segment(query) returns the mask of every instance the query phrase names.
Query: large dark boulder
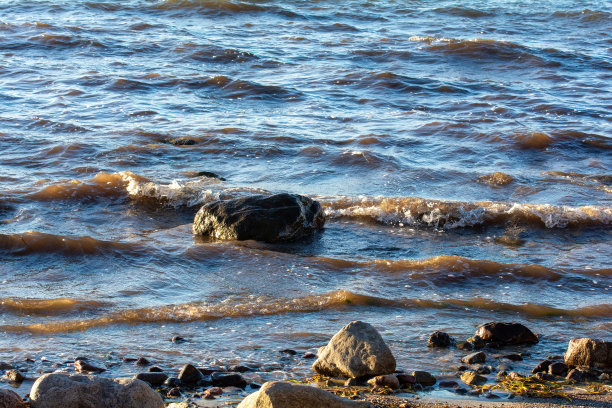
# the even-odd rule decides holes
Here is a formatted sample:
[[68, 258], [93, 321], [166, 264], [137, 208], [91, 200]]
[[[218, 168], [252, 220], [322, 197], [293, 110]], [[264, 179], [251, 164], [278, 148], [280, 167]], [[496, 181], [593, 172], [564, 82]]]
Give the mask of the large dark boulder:
[[524, 344], [537, 343], [539, 340], [535, 334], [525, 326], [519, 323], [513, 323], [491, 322], [482, 326], [476, 331], [475, 336], [479, 336], [483, 340], [488, 343], [498, 343], [504, 345], [508, 344], [509, 345]]
[[323, 228], [325, 218], [320, 204], [305, 196], [284, 193], [270, 196], [259, 195], [229, 200], [221, 200], [208, 203], [199, 210], [195, 217], [193, 228], [193, 234], [209, 236], [216, 239], [237, 240], [246, 240], [250, 239], [268, 242], [274, 242], [293, 241], [310, 234], [319, 229]]

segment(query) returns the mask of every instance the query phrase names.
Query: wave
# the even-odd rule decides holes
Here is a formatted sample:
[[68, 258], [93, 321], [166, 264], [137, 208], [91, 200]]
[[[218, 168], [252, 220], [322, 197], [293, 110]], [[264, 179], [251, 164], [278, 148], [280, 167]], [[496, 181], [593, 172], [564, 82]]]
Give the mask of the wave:
[[480, 10], [466, 7], [454, 6], [456, 7], [451, 7], [437, 8], [432, 11], [442, 14], [447, 14], [456, 16], [473, 18], [486, 17], [490, 17], [495, 15], [495, 13], [490, 11]]
[[24, 233], [6, 234], [0, 234], [0, 250], [6, 250], [12, 253], [24, 255], [34, 253], [61, 253], [67, 255], [98, 254], [110, 252], [137, 252], [143, 250], [139, 244], [123, 242], [105, 241], [86, 236], [57, 235], [33, 231], [29, 231]]
[[111, 303], [91, 300], [65, 298], [45, 299], [31, 299], [9, 298], [0, 298], [0, 311], [19, 314], [52, 315], [64, 314], [72, 312], [78, 312], [96, 310], [101, 308], [108, 307]]
[[543, 204], [526, 204], [482, 201], [478, 202], [445, 201], [413, 197], [338, 197], [331, 199], [321, 198], [326, 215], [330, 218], [354, 218], [394, 225], [422, 226], [449, 229], [487, 225], [501, 225], [508, 222], [542, 226], [549, 228], [564, 228], [570, 226], [600, 226], [612, 224], [612, 208], [599, 206], [586, 206], [578, 207]]
[[612, 175], [589, 175], [572, 172], [550, 171], [544, 171], [541, 175], [547, 176], [552, 181], [562, 182], [595, 189], [608, 193], [612, 193]]
[[479, 309], [494, 312], [509, 312], [542, 318], [554, 316], [581, 317], [604, 316], [612, 316], [612, 304], [595, 305], [574, 309], [563, 309], [537, 304], [526, 304], [518, 305], [485, 299], [450, 299], [438, 300], [411, 298], [405, 299], [390, 299], [354, 293], [344, 290], [295, 298], [271, 299], [259, 298], [247, 303], [230, 299], [212, 304], [197, 302], [184, 304], [123, 310], [103, 316], [89, 319], [69, 320], [21, 325], [0, 325], [0, 331], [21, 333], [26, 332], [39, 334], [78, 331], [118, 324], [183, 323], [217, 320], [224, 318], [242, 318], [258, 316], [273, 316], [291, 313], [308, 313], [364, 306], [410, 309], [418, 308], [427, 309]]
[[196, 61], [203, 62], [229, 64], [230, 63], [239, 63], [252, 61], [260, 59], [254, 54], [248, 52], [230, 48], [225, 48], [210, 44], [206, 44], [202, 45], [190, 43], [186, 43], [176, 50], [179, 52], [189, 52], [188, 58]]
[[294, 12], [279, 6], [267, 6], [246, 2], [223, 0], [160, 0], [153, 8], [160, 10], [175, 10], [196, 9], [204, 12], [208, 14], [223, 15], [227, 15], [249, 13], [275, 13], [287, 17], [296, 18], [303, 17]]

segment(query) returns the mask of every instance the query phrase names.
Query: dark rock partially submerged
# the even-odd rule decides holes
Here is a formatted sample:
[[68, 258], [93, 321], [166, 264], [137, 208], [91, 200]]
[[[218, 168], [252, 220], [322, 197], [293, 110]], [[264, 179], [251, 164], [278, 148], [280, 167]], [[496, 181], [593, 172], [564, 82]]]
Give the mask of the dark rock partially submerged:
[[510, 345], [521, 344], [537, 343], [539, 340], [535, 334], [525, 326], [519, 323], [513, 323], [491, 322], [480, 327], [474, 335], [479, 337], [487, 343], [512, 344]]
[[204, 205], [198, 212], [195, 217], [193, 229], [194, 234], [209, 236], [216, 239], [237, 240], [246, 240], [250, 239], [268, 242], [276, 242], [293, 241], [308, 235], [317, 230], [322, 229], [325, 221], [322, 209], [319, 203], [305, 196], [290, 194], [278, 194], [270, 196], [259, 195], [236, 199], [215, 201]]

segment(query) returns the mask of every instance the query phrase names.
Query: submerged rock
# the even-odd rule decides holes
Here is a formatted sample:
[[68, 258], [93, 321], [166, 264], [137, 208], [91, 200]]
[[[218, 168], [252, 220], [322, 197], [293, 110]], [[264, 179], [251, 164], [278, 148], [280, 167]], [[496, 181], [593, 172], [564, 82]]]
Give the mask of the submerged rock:
[[370, 404], [366, 402], [353, 401], [339, 397], [324, 390], [309, 386], [299, 384], [283, 382], [267, 382], [262, 386], [260, 390], [246, 397], [238, 406], [238, 408], [342, 408], [371, 408]]
[[23, 402], [18, 394], [11, 390], [5, 389], [0, 389], [0, 408], [25, 408], [26, 404]]
[[488, 343], [495, 343], [517, 345], [515, 344], [536, 343], [539, 341], [537, 336], [525, 326], [519, 323], [513, 323], [491, 322], [480, 327], [474, 335], [478, 336]]
[[598, 368], [612, 368], [612, 342], [588, 338], [575, 338], [569, 341], [567, 352], [566, 350], [564, 357], [565, 364], [572, 367], [579, 366], [584, 366]]
[[32, 387], [30, 394], [32, 408], [60, 408], [73, 407], [102, 408], [164, 408], [162, 397], [143, 381], [132, 379], [111, 379], [80, 375], [70, 375], [53, 373], [44, 375], [37, 380]]
[[279, 242], [296, 240], [323, 228], [325, 218], [320, 204], [304, 196], [292, 194], [278, 194], [270, 196], [259, 195], [236, 199], [215, 201], [204, 205], [196, 214], [193, 227], [193, 234], [209, 236], [216, 239], [237, 240], [246, 240], [250, 239], [268, 242]]
[[328, 344], [319, 351], [319, 357], [313, 365], [313, 369], [320, 374], [336, 377], [355, 377], [383, 375], [393, 373], [396, 366], [396, 361], [390, 350], [374, 327], [367, 323], [359, 321], [353, 321], [347, 325], [334, 335]]
[[452, 344], [453, 340], [447, 333], [440, 331], [436, 331], [431, 334], [428, 340], [428, 346], [431, 347], [442, 347], [440, 348], [448, 347]]

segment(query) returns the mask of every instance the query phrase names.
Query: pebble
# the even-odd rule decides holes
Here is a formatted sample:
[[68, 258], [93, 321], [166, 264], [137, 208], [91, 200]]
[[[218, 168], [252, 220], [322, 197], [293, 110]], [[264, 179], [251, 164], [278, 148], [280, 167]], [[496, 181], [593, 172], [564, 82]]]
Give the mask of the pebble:
[[584, 371], [577, 369], [573, 369], [567, 373], [566, 379], [571, 381], [582, 382], [586, 376], [586, 374]]
[[457, 348], [459, 349], [468, 351], [473, 349], [472, 344], [466, 341], [461, 341], [456, 344]]
[[163, 372], [164, 370], [157, 366], [153, 366], [148, 368], [148, 372]]
[[485, 353], [481, 352], [476, 352], [463, 357], [461, 361], [467, 364], [472, 364], [481, 363], [486, 361], [486, 357]]
[[246, 387], [247, 383], [241, 375], [237, 373], [212, 373], [211, 376], [212, 382], [214, 386], [221, 387], [234, 386], [239, 387], [244, 389]]
[[169, 377], [164, 381], [164, 385], [166, 385], [170, 387], [178, 387], [182, 385], [182, 382], [177, 378], [173, 377]]
[[537, 379], [541, 381], [553, 381], [556, 379], [554, 375], [547, 373], [543, 372], [539, 372], [534, 375], [534, 377]]
[[141, 357], [136, 360], [135, 364], [139, 366], [146, 366], [150, 364], [149, 360], [143, 357]]
[[428, 340], [428, 347], [437, 347], [442, 348], [449, 347], [452, 343], [452, 339], [447, 333], [440, 331], [436, 331], [431, 334]]
[[411, 385], [416, 383], [416, 380], [415, 376], [407, 374], [397, 374], [396, 376], [401, 385]]
[[292, 355], [296, 355], [297, 353], [298, 352], [292, 349], [283, 349], [278, 351], [281, 353]]
[[387, 387], [392, 389], [396, 389], [400, 388], [400, 383], [398, 379], [395, 375], [382, 375], [371, 378], [366, 382], [375, 388], [382, 387]]
[[481, 365], [476, 367], [475, 370], [478, 374], [490, 374], [491, 372], [491, 371], [490, 367]]
[[229, 367], [229, 371], [233, 372], [237, 372], [241, 373], [245, 372], [252, 371], [252, 368], [244, 365], [234, 365]]
[[481, 375], [480, 375], [473, 371], [465, 371], [461, 376], [461, 380], [465, 383], [469, 385], [477, 385], [485, 383], [487, 380], [487, 378]]

